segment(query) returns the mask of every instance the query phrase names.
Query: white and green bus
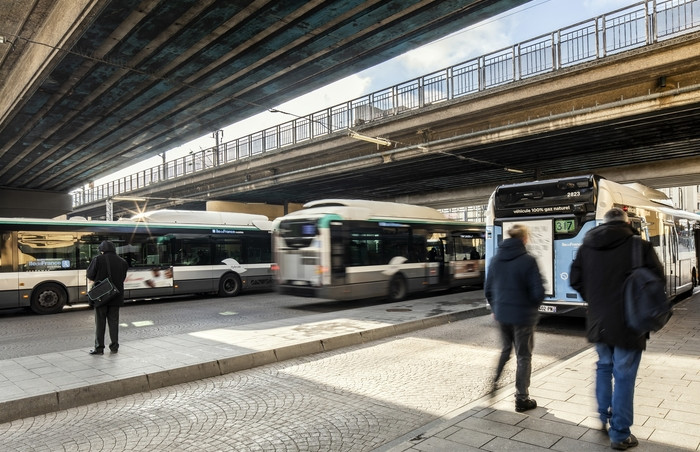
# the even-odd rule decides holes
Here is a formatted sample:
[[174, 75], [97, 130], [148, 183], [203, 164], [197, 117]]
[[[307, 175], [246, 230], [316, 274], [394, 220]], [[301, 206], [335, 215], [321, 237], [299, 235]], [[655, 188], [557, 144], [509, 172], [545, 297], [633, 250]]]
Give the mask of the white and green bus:
[[59, 313], [64, 306], [87, 302], [88, 281], [85, 272], [93, 257], [98, 254], [98, 246], [104, 239], [115, 243], [118, 254], [128, 262], [129, 269], [125, 283], [125, 299], [158, 298], [189, 294], [214, 293], [226, 297], [232, 297], [247, 289], [273, 289], [271, 253], [271, 223], [266, 216], [226, 212], [162, 210], [140, 214], [128, 220], [112, 221], [90, 221], [82, 219], [58, 220], [15, 218], [0, 218], [0, 309], [27, 307], [39, 314]]
[[278, 292], [285, 294], [340, 300], [375, 298], [387, 298], [393, 301], [401, 300], [411, 293], [428, 290], [483, 285], [485, 244], [484, 239], [485, 224], [450, 220], [437, 210], [427, 207], [387, 202], [339, 199], [329, 199], [309, 202], [300, 210], [276, 219], [273, 224], [273, 244], [278, 271], [276, 276]]

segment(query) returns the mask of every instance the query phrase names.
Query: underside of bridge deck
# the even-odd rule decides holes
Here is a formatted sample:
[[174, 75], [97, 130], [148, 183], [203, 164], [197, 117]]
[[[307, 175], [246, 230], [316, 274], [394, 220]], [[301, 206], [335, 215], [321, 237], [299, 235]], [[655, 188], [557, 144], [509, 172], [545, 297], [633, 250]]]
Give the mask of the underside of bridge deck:
[[10, 7], [0, 9], [0, 90], [0, 187], [68, 192], [103, 175], [175, 147], [264, 110], [520, 4], [527, 0], [448, 0], [234, 1], [213, 0], [187, 1], [159, 0], [13, 0]]

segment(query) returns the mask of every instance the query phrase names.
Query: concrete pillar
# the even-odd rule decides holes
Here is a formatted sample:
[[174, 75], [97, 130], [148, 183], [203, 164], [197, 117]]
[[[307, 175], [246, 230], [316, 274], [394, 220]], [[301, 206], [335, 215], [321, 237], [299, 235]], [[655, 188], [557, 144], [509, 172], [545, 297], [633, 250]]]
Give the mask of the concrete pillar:
[[11, 217], [52, 218], [69, 213], [72, 209], [72, 196], [68, 194], [26, 190], [14, 189], [0, 189], [0, 217]]
[[[207, 211], [233, 212], [265, 215], [271, 220], [285, 215], [285, 206], [259, 203], [246, 203], [227, 201], [207, 201], [206, 206]], [[301, 205], [299, 204], [293, 204], [290, 211], [300, 210]]]

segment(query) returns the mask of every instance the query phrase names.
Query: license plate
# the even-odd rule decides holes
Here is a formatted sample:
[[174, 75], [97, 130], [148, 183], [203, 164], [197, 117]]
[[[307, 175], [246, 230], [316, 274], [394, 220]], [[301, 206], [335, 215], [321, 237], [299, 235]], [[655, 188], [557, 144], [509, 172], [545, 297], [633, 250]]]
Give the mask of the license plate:
[[548, 313], [556, 313], [556, 306], [545, 305], [541, 305], [539, 308], [539, 312]]

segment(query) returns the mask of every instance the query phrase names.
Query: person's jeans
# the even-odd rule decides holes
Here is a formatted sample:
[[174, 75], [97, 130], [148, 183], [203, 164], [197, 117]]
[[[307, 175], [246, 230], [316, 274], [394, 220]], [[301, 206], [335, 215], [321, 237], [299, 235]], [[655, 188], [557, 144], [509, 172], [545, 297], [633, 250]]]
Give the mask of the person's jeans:
[[499, 323], [502, 348], [496, 371], [495, 382], [499, 379], [505, 365], [510, 358], [512, 348], [514, 345], [517, 362], [516, 375], [516, 400], [525, 400], [529, 398], [529, 390], [531, 374], [531, 365], [532, 353], [534, 346], [534, 326], [525, 326], [505, 324]]
[[642, 350], [631, 350], [600, 343], [596, 343], [596, 350], [599, 357], [596, 370], [596, 396], [599, 414], [601, 421], [610, 423], [609, 435], [612, 442], [622, 442], [631, 435], [630, 427], [633, 423], [633, 402], [636, 377], [642, 354]]

